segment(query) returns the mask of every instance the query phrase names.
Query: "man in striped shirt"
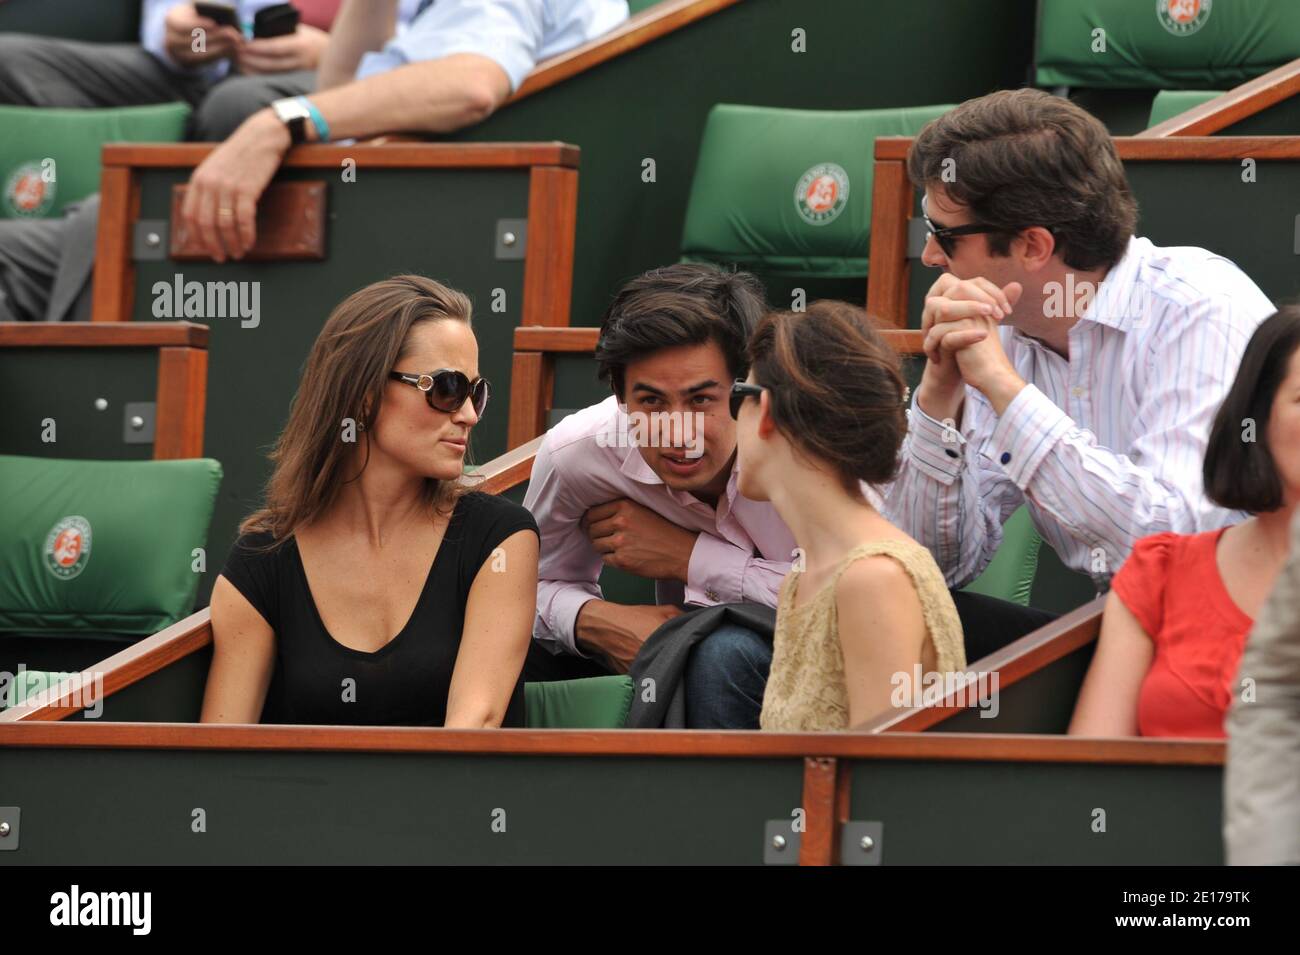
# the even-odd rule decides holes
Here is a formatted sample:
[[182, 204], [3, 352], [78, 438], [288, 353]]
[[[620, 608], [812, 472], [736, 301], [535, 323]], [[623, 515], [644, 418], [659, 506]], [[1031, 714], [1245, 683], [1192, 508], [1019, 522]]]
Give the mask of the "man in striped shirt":
[[1276, 309], [1235, 264], [1199, 247], [1160, 247], [1133, 235], [1137, 208], [1109, 134], [1099, 121], [1069, 101], [1025, 88], [968, 101], [923, 128], [908, 157], [909, 176], [925, 191], [924, 206], [930, 232], [922, 262], [944, 271], [928, 294], [922, 320], [927, 364], [913, 401], [898, 477], [885, 491], [887, 509], [896, 524], [931, 549], [952, 588], [969, 583], [988, 565], [1001, 541], [1003, 523], [1023, 502], [1037, 530], [1071, 569], [1088, 575], [1103, 590], [1138, 538], [1162, 531], [1190, 533], [1238, 522], [1244, 515], [1216, 507], [1204, 495], [1201, 473], [1209, 426], [1236, 373], [1245, 346], [1256, 326]]

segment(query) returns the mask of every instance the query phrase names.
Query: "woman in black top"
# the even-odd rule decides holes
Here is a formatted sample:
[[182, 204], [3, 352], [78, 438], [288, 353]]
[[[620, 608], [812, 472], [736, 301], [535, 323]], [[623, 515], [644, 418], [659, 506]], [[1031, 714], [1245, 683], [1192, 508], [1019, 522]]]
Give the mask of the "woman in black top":
[[249, 517], [213, 591], [211, 609], [215, 650], [201, 717], [204, 722], [412, 725], [476, 728], [523, 724], [522, 671], [535, 613], [538, 543], [537, 526], [526, 509], [501, 498], [467, 490], [462, 478], [467, 438], [487, 402], [487, 385], [479, 377], [468, 298], [427, 278], [402, 276], [364, 288], [335, 308], [312, 349], [286, 426], [271, 457], [275, 465], [264, 508]]

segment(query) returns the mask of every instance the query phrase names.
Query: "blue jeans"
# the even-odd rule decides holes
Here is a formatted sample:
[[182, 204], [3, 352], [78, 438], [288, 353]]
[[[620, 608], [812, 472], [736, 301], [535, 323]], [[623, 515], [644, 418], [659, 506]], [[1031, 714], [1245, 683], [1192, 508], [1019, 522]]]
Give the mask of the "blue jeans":
[[750, 629], [732, 624], [724, 624], [695, 646], [688, 661], [684, 678], [687, 727], [699, 729], [758, 729], [763, 696], [772, 658], [772, 643]]

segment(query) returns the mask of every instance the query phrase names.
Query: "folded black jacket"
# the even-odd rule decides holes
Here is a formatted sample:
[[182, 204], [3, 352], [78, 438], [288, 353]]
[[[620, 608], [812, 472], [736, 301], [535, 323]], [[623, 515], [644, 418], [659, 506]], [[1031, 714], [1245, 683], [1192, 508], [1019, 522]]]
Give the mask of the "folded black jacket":
[[664, 623], [649, 636], [634, 660], [629, 672], [634, 684], [634, 694], [625, 725], [629, 728], [686, 728], [685, 690], [683, 677], [687, 661], [695, 644], [711, 634], [720, 626], [730, 623], [751, 629], [770, 641], [773, 637], [776, 613], [774, 608], [755, 603], [734, 603], [701, 608], [687, 612]]

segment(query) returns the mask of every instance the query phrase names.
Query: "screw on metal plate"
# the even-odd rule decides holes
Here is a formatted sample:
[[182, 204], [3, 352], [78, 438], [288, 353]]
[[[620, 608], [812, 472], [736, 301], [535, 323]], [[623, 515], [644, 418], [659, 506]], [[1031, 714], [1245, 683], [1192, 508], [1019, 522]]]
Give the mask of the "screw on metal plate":
[[138, 261], [162, 261], [166, 256], [166, 246], [168, 234], [168, 223], [164, 220], [140, 220], [133, 224], [132, 239], [132, 259]]
[[859, 822], [851, 821], [844, 824], [841, 831], [840, 862], [843, 865], [861, 866], [881, 864], [883, 852], [883, 822]]
[[20, 812], [20, 807], [0, 806], [0, 851], [11, 851], [19, 849], [19, 842], [20, 828], [19, 824]]
[[525, 258], [527, 239], [527, 219], [497, 219], [495, 237], [495, 258], [499, 260], [521, 260]]
[[770, 820], [765, 822], [763, 863], [767, 865], [798, 865], [802, 833], [793, 830], [793, 817], [784, 819]]
[[129, 444], [147, 444], [153, 442], [155, 436], [156, 404], [152, 402], [127, 402], [124, 407], [123, 432], [123, 442]]

